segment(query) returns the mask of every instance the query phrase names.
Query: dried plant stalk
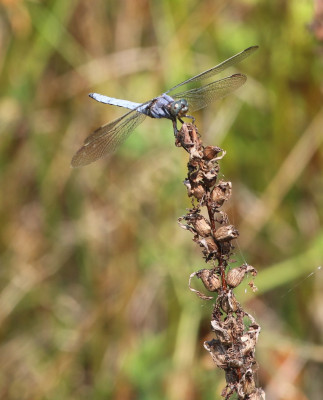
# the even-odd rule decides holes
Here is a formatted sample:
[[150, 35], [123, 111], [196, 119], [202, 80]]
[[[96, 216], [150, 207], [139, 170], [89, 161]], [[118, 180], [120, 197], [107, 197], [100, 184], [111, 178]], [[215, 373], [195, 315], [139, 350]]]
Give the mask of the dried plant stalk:
[[[229, 224], [228, 217], [220, 208], [231, 197], [232, 184], [222, 180], [218, 181], [219, 167], [218, 161], [226, 154], [221, 148], [213, 146], [204, 147], [195, 125], [191, 124], [183, 124], [176, 138], [176, 145], [185, 149], [189, 154], [188, 175], [184, 182], [189, 195], [192, 199], [192, 208], [178, 220], [181, 227], [193, 233], [193, 239], [201, 248], [205, 262], [211, 264], [212, 268], [199, 270], [190, 275], [189, 288], [205, 301], [214, 299], [191, 287], [191, 281], [193, 277], [200, 278], [208, 292], [216, 292], [217, 296], [212, 313], [211, 326], [215, 336], [212, 340], [204, 342], [204, 346], [218, 367], [224, 370], [226, 378], [226, 385], [221, 394], [227, 400], [235, 394], [241, 400], [265, 400], [265, 394], [262, 389], [256, 387], [254, 374], [258, 367], [255, 358], [255, 348], [260, 331], [260, 327], [252, 316], [242, 309], [232, 290], [240, 285], [246, 274], [256, 276], [257, 272], [255, 268], [246, 264], [236, 268], [230, 269], [229, 264], [233, 249], [232, 240], [238, 237], [239, 233], [233, 225]], [[201, 214], [204, 208], [207, 212], [208, 219]], [[252, 281], [250, 287], [257, 290]]]

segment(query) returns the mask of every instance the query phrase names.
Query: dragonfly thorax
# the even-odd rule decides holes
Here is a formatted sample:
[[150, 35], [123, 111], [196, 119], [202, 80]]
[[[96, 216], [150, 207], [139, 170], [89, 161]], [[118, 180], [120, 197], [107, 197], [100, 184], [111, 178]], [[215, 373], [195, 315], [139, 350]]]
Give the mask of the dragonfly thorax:
[[185, 116], [188, 111], [188, 104], [187, 100], [183, 99], [179, 99], [181, 100], [173, 101], [169, 106], [169, 110], [171, 115], [176, 118], [180, 118]]

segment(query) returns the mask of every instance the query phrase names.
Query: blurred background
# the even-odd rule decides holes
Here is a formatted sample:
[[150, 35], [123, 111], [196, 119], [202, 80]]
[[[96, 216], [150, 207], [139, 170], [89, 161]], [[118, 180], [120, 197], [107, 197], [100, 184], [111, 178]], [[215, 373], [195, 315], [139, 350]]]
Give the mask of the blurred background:
[[186, 175], [187, 153], [175, 147], [171, 123], [165, 120], [146, 119], [112, 157], [76, 170], [70, 169], [70, 160], [87, 135], [101, 125], [122, 115], [123, 110], [95, 102], [87, 96], [90, 91], [139, 102], [150, 99], [176, 84], [213, 66], [252, 45], [260, 45], [256, 53], [222, 76], [238, 72], [248, 74], [248, 82], [233, 95], [196, 114], [196, 122], [205, 144], [220, 146], [228, 152], [221, 164], [222, 178], [233, 182], [233, 194], [226, 211], [240, 233], [233, 266], [247, 262], [259, 270], [255, 283], [259, 292], [251, 293], [247, 278], [237, 292], [238, 299], [262, 327], [256, 355], [259, 363], [258, 382], [271, 400], [317, 400], [322, 398], [323, 354], [322, 256], [323, 248], [323, 150], [322, 66], [323, 60], [322, 3], [309, 0], [118, 0], [60, 0], [42, 1], [0, 0], [0, 218], [0, 322], [0, 399], [156, 399], [216, 399], [225, 385], [224, 373], [217, 369], [203, 346], [203, 340], [211, 340], [210, 325], [212, 302], [204, 302], [188, 290], [188, 276], [205, 265], [199, 248], [191, 241], [192, 235], [178, 227], [177, 220], [190, 205], [183, 182]]

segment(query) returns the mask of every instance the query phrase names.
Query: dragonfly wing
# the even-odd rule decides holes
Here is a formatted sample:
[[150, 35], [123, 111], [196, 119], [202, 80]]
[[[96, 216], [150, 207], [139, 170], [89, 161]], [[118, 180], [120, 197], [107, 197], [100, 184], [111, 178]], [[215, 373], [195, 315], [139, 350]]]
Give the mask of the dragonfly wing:
[[99, 128], [86, 138], [83, 145], [72, 158], [71, 165], [73, 167], [81, 167], [91, 163], [111, 153], [131, 134], [135, 127], [142, 123], [146, 116], [136, 110], [132, 110], [121, 117]]
[[225, 78], [211, 83], [202, 87], [189, 90], [172, 96], [176, 100], [182, 99], [186, 99], [189, 105], [189, 110], [190, 112], [198, 110], [205, 107], [209, 104], [214, 101], [222, 98], [226, 96], [234, 91], [245, 83], [247, 79], [246, 75], [240, 74], [235, 74]]
[[229, 67], [234, 65], [240, 62], [255, 52], [258, 48], [258, 46], [253, 46], [248, 48], [226, 60], [216, 66], [209, 69], [191, 78], [184, 81], [170, 89], [165, 93], [168, 93], [185, 84], [193, 82], [197, 82], [202, 80], [207, 79], [223, 71]]

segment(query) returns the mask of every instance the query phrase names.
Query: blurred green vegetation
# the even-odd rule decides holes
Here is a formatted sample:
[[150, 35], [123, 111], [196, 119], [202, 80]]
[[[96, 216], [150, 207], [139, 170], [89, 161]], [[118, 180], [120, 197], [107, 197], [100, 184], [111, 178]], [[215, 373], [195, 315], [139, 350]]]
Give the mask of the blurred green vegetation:
[[201, 301], [188, 290], [188, 275], [204, 265], [199, 252], [188, 233], [178, 228], [177, 219], [190, 204], [182, 182], [186, 173], [186, 153], [174, 146], [171, 124], [167, 121], [146, 120], [113, 157], [79, 170], [70, 169], [70, 159], [87, 135], [100, 125], [121, 115], [121, 110], [94, 102], [86, 96], [92, 91], [140, 102], [152, 98], [171, 86], [218, 63], [251, 45], [260, 45], [258, 52], [233, 69], [248, 75], [248, 83], [235, 94], [198, 114], [197, 123], [205, 143], [220, 146], [228, 152], [220, 168], [225, 178], [233, 182], [233, 195], [227, 213], [240, 232], [236, 256], [237, 262], [247, 261], [260, 271], [256, 281], [259, 291], [253, 295], [245, 282], [237, 296], [263, 327], [256, 355], [260, 364], [259, 381], [270, 399], [322, 399], [323, 348], [322, 285], [323, 212], [322, 91], [322, 46], [307, 27], [313, 18], [313, 3], [308, 0], [185, 0], [102, 0], [42, 1], [0, 0], [0, 151], [1, 219], [0, 242], [1, 287], [0, 298], [1, 342], [0, 398], [13, 400], [36, 399], [218, 399], [225, 383], [223, 372], [216, 370], [203, 346], [203, 341], [211, 338], [209, 321], [212, 305]]

